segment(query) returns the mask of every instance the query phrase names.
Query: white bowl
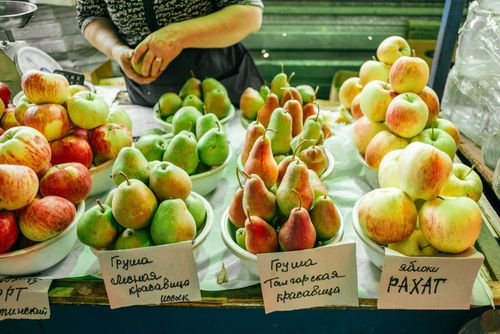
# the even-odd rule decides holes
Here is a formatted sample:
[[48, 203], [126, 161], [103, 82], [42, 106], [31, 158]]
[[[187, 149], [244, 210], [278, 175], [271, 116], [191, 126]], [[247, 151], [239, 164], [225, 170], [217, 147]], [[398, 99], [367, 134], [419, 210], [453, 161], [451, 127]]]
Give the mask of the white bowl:
[[110, 160], [97, 166], [90, 168], [90, 172], [92, 176], [92, 187], [90, 192], [89, 197], [97, 195], [110, 190], [110, 189], [114, 188], [115, 185], [111, 177], [113, 162], [114, 164], [114, 160]]
[[357, 152], [357, 156], [358, 160], [362, 163], [364, 169], [368, 184], [373, 188], [375, 189], [380, 187], [378, 179], [378, 171], [370, 167], [366, 162], [364, 158], [358, 150]]
[[[165, 121], [161, 118], [159, 111], [158, 103], [156, 103], [153, 108], [153, 117], [156, 122], [163, 131], [168, 132], [172, 132], [172, 124]], [[233, 105], [231, 105], [229, 113], [227, 116], [220, 120], [222, 125], [226, 124], [234, 117], [235, 113], [235, 109]]]
[[[235, 256], [239, 258], [248, 271], [257, 276], [259, 276], [258, 266], [257, 261], [257, 256], [245, 250], [239, 246], [236, 242], [234, 238], [237, 228], [229, 221], [228, 216], [229, 207], [224, 213], [221, 220], [221, 235], [223, 240], [225, 244], [228, 248]], [[329, 240], [325, 242], [322, 247], [326, 247], [340, 242], [342, 240], [344, 233], [344, 224], [342, 216], [338, 208], [336, 208], [338, 214], [340, 218], [340, 226], [339, 230], [335, 236]]]
[[0, 275], [12, 276], [33, 274], [38, 273], [53, 266], [65, 258], [71, 251], [77, 240], [77, 236], [76, 231], [77, 223], [85, 210], [85, 202], [83, 201], [78, 205], [74, 220], [70, 225], [63, 231], [55, 237], [26, 248], [10, 252], [0, 254]]
[[209, 193], [215, 189], [222, 178], [229, 163], [231, 159], [232, 155], [232, 150], [229, 146], [229, 153], [226, 159], [221, 165], [212, 167], [211, 169], [205, 172], [198, 174], [190, 175], [192, 183], [192, 190], [197, 193], [201, 195], [205, 195]]
[[247, 119], [241, 115], [240, 118], [240, 123], [244, 129], [247, 129], [251, 122], [252, 124], [253, 120], [251, 120]]

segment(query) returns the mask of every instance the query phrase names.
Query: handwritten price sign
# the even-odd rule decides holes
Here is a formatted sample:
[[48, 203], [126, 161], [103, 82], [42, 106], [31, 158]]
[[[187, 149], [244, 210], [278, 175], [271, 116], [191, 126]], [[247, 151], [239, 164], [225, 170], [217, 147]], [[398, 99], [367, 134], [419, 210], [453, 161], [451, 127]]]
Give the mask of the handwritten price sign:
[[52, 281], [33, 278], [0, 278], [0, 320], [5, 319], [50, 319], [50, 309], [48, 295], [48, 290]]

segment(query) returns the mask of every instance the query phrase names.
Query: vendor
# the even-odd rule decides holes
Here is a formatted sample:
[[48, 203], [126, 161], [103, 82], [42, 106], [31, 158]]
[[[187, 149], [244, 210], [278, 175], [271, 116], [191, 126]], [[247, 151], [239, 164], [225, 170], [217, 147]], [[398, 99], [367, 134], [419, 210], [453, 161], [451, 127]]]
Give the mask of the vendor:
[[[129, 95], [133, 103], [146, 106], [153, 106], [164, 92], [178, 92], [184, 83], [194, 73], [199, 80], [210, 76], [218, 79], [227, 89], [232, 102], [238, 104], [240, 95], [246, 87], [259, 88], [263, 81], [248, 51], [240, 42], [250, 33], [259, 30], [262, 18], [262, 2], [258, 0], [197, 0], [157, 1], [77, 0], [77, 20], [84, 36], [92, 45], [119, 64], [124, 74]], [[144, 63], [142, 77], [133, 70], [132, 63], [137, 64], [142, 58]]]

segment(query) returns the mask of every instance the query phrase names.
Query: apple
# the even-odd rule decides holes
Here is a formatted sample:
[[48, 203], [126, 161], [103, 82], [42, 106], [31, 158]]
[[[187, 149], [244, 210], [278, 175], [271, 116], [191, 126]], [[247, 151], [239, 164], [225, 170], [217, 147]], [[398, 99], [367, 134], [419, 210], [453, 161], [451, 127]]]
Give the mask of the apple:
[[0, 82], [0, 98], [5, 106], [7, 106], [11, 103], [11, 99], [12, 95], [10, 90], [7, 84]]
[[87, 129], [93, 129], [105, 123], [109, 113], [109, 109], [108, 105], [104, 99], [95, 93], [82, 91], [75, 94], [67, 101], [67, 106], [70, 119], [76, 126]]
[[439, 129], [430, 128], [423, 131], [417, 136], [412, 139], [412, 142], [422, 142], [431, 145], [444, 152], [452, 159], [455, 155], [457, 147], [453, 138], [444, 131]]
[[386, 154], [392, 151], [405, 148], [408, 144], [408, 140], [404, 138], [399, 137], [389, 131], [385, 130], [376, 134], [369, 143], [366, 149], [365, 154], [365, 160], [368, 165], [373, 169], [378, 170], [380, 163]]
[[86, 92], [91, 90], [86, 86], [82, 85], [81, 85], [70, 85], [69, 88], [71, 96], [79, 92]]
[[0, 126], [5, 130], [16, 127], [22, 125], [16, 120], [15, 113], [15, 109], [11, 107], [10, 107], [5, 110], [5, 112], [0, 121]]
[[43, 241], [53, 237], [66, 229], [72, 222], [76, 214], [76, 208], [71, 202], [61, 197], [55, 196], [47, 196], [40, 199], [36, 199], [21, 211], [19, 217], [19, 227], [23, 235], [27, 238], [33, 241]]
[[68, 200], [74, 204], [77, 204], [86, 199], [86, 198], [90, 192], [92, 184], [92, 176], [87, 167], [79, 163], [66, 163], [56, 165], [49, 169], [42, 179], [40, 181], [40, 191], [43, 196], [50, 196], [50, 195], [62, 197]]
[[452, 171], [452, 161], [448, 155], [440, 150], [428, 144], [417, 142], [413, 142], [406, 147], [400, 155], [398, 165], [398, 171], [400, 184], [400, 188], [410, 196], [413, 200], [420, 199], [429, 200], [434, 198], [440, 194], [441, 190], [448, 179]]
[[5, 132], [0, 126], [0, 136]]
[[482, 182], [478, 174], [472, 168], [460, 163], [454, 163], [452, 173], [440, 192], [440, 196], [459, 197], [468, 197], [478, 202], [483, 192], [483, 187]]
[[396, 95], [392, 90], [391, 86], [387, 82], [376, 80], [372, 81], [363, 87], [361, 94], [360, 101], [361, 110], [365, 116], [367, 116], [371, 121], [377, 122], [384, 121], [387, 108], [392, 100]]
[[425, 203], [422, 207], [419, 213], [419, 224], [424, 236], [434, 248], [442, 252], [455, 253], [460, 253], [473, 246], [480, 233], [482, 221], [481, 210], [477, 203], [473, 200], [467, 197], [458, 197], [454, 198], [435, 198]]
[[61, 139], [51, 142], [50, 145], [52, 154], [51, 157], [51, 164], [57, 164], [73, 162], [77, 162], [82, 164], [89, 169], [93, 160], [93, 153], [90, 144], [86, 140], [79, 136], [74, 135], [70, 135]]
[[435, 256], [439, 253], [425, 238], [421, 230], [415, 229], [411, 235], [406, 239], [403, 240], [396, 243], [389, 243], [388, 248], [392, 249], [404, 255], [409, 256]]
[[34, 104], [29, 101], [27, 97], [24, 94], [19, 100], [16, 106], [15, 107], [15, 117], [17, 121], [20, 125], [24, 125], [24, 116], [29, 107], [34, 106]]
[[66, 78], [59, 74], [55, 74], [39, 71], [28, 71], [22, 76], [21, 83], [22, 89], [27, 98], [34, 104], [41, 104], [48, 103], [63, 104], [68, 100], [71, 95], [68, 82]]
[[408, 92], [419, 93], [424, 89], [428, 82], [429, 78], [429, 68], [426, 62], [422, 59], [418, 57], [402, 56], [395, 61], [392, 65], [389, 76], [389, 81], [393, 90], [400, 94]]
[[432, 88], [426, 86], [418, 95], [424, 102], [427, 106], [429, 114], [427, 124], [425, 125], [430, 126], [437, 119], [440, 111], [440, 104], [439, 99], [437, 95]]
[[122, 124], [126, 126], [131, 132], [132, 130], [132, 121], [130, 117], [126, 111], [121, 107], [120, 106], [115, 104], [110, 107], [108, 116], [105, 122], [106, 123], [113, 123]]
[[90, 131], [86, 129], [75, 127], [71, 132], [71, 134], [79, 137], [89, 142], [90, 138]]
[[32, 127], [36, 129], [42, 133], [48, 141], [51, 141], [59, 139], [65, 136], [70, 131], [70, 122], [67, 111], [63, 106], [56, 104], [43, 104], [41, 105], [33, 105], [27, 109], [24, 115], [24, 125]]
[[370, 82], [375, 80], [379, 80], [384, 82], [388, 82], [390, 68], [389, 66], [381, 62], [374, 60], [369, 60], [361, 65], [359, 73], [359, 79], [362, 86], [366, 85]]
[[460, 133], [457, 127], [457, 126], [447, 119], [439, 118], [429, 126], [427, 127], [432, 128], [436, 128], [444, 131], [450, 135], [454, 140], [458, 149], [459, 145], [460, 147], [461, 138]]
[[45, 138], [40, 132], [33, 128], [24, 126], [20, 126], [9, 129], [0, 136], [0, 164], [5, 164], [24, 165], [30, 167], [36, 172], [44, 168], [50, 161], [51, 153], [49, 144]]
[[361, 110], [360, 101], [361, 95], [359, 94], [357, 94], [351, 103], [351, 108], [350, 110], [351, 114], [354, 118], [355, 119], [359, 119], [364, 116], [364, 115]]
[[14, 213], [7, 211], [0, 211], [0, 254], [5, 252], [9, 250], [13, 246], [17, 239], [19, 235], [19, 231], [17, 226], [16, 219]]
[[369, 143], [376, 134], [382, 131], [387, 130], [385, 124], [372, 121], [365, 116], [363, 116], [355, 121], [353, 125], [353, 135], [354, 143], [360, 153], [364, 155], [367, 147]]
[[93, 130], [90, 135], [90, 143], [94, 153], [94, 157], [100, 162], [107, 160], [115, 159], [121, 149], [132, 145], [132, 136], [130, 130], [125, 126], [121, 124], [109, 123], [110, 124], [105, 124], [98, 127]]
[[37, 176], [39, 180], [43, 177], [48, 170], [53, 166], [51, 163], [48, 163], [45, 167], [36, 173]]
[[395, 97], [389, 105], [386, 114], [386, 124], [391, 131], [399, 136], [406, 138], [411, 138], [422, 132], [426, 125], [428, 117], [428, 109], [424, 101], [417, 95], [413, 93], [405, 93]]
[[379, 244], [384, 245], [390, 243], [398, 242], [407, 238], [411, 235], [415, 228], [417, 221], [417, 211], [414, 203], [404, 192], [397, 188], [382, 188], [373, 190], [362, 197], [359, 203], [358, 210], [358, 221], [364, 233], [374, 241]]
[[378, 176], [379, 184], [381, 188], [394, 187], [399, 188], [398, 163], [400, 155], [403, 150], [399, 149], [400, 150], [395, 150], [390, 152], [385, 155], [380, 163], [378, 170]]
[[0, 100], [0, 117], [1, 119], [4, 113], [5, 113], [5, 109], [6, 109], [5, 105], [1, 99]]
[[4, 164], [0, 164], [0, 210], [17, 210], [29, 204], [34, 199], [38, 192], [39, 187], [39, 183], [37, 175], [31, 168], [24, 166]]
[[354, 97], [360, 93], [363, 88], [358, 77], [351, 77], [344, 81], [341, 86], [339, 90], [339, 100], [342, 105], [349, 109], [351, 108], [351, 104]]
[[379, 45], [377, 49], [377, 58], [382, 62], [386, 64], [391, 65], [398, 59], [403, 56], [411, 56], [411, 49], [407, 41], [403, 38], [399, 36], [390, 36], [382, 41]]

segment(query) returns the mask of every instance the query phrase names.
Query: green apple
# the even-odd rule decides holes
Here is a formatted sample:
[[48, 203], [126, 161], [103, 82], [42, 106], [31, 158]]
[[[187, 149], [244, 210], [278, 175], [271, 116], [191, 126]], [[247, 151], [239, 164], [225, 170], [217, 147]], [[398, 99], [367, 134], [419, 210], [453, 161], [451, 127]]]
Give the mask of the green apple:
[[105, 100], [97, 94], [90, 92], [79, 92], [72, 96], [67, 102], [68, 113], [71, 120], [76, 126], [86, 129], [93, 129], [105, 123], [109, 113], [109, 107]]
[[465, 196], [470, 198], [477, 202], [478, 202], [481, 196], [483, 191], [483, 187], [482, 182], [478, 174], [471, 168], [463, 164], [459, 163], [453, 163], [453, 170], [452, 174], [442, 189], [440, 195], [445, 196], [458, 197]]
[[417, 136], [412, 139], [412, 142], [422, 142], [433, 146], [445, 153], [452, 159], [455, 155], [457, 147], [453, 138], [444, 131], [439, 129], [430, 128], [423, 131]]
[[389, 65], [393, 64], [397, 59], [403, 56], [411, 56], [411, 49], [407, 41], [403, 38], [399, 36], [390, 36], [382, 41], [379, 45], [377, 49], [377, 57], [380, 61], [385, 63]]
[[416, 229], [408, 238], [396, 243], [390, 243], [387, 247], [407, 256], [434, 256], [438, 254], [438, 252], [425, 238], [421, 230]]
[[362, 88], [360, 99], [360, 105], [362, 113], [374, 122], [379, 122], [385, 120], [387, 108], [392, 100], [396, 95], [392, 90], [391, 85], [386, 82], [378, 80], [375, 80], [370, 82]]
[[456, 125], [455, 125], [450, 121], [446, 119], [440, 118], [438, 118], [438, 119], [428, 126], [428, 128], [435, 128], [440, 129], [444, 131], [450, 135], [455, 141], [457, 147], [459, 147], [461, 138], [460, 133]]
[[112, 105], [109, 110], [109, 113], [105, 123], [113, 123], [122, 124], [126, 126], [131, 132], [132, 130], [132, 121], [130, 117], [126, 111], [121, 107], [118, 105]]
[[374, 60], [369, 60], [361, 65], [359, 72], [359, 77], [361, 85], [364, 86], [370, 82], [375, 80], [379, 80], [384, 82], [388, 82], [390, 66], [378, 61]]
[[400, 149], [398, 150], [391, 151], [385, 155], [381, 162], [379, 166], [378, 172], [378, 176], [379, 184], [381, 188], [394, 187], [398, 188], [399, 186], [398, 163], [400, 155], [403, 150]]

